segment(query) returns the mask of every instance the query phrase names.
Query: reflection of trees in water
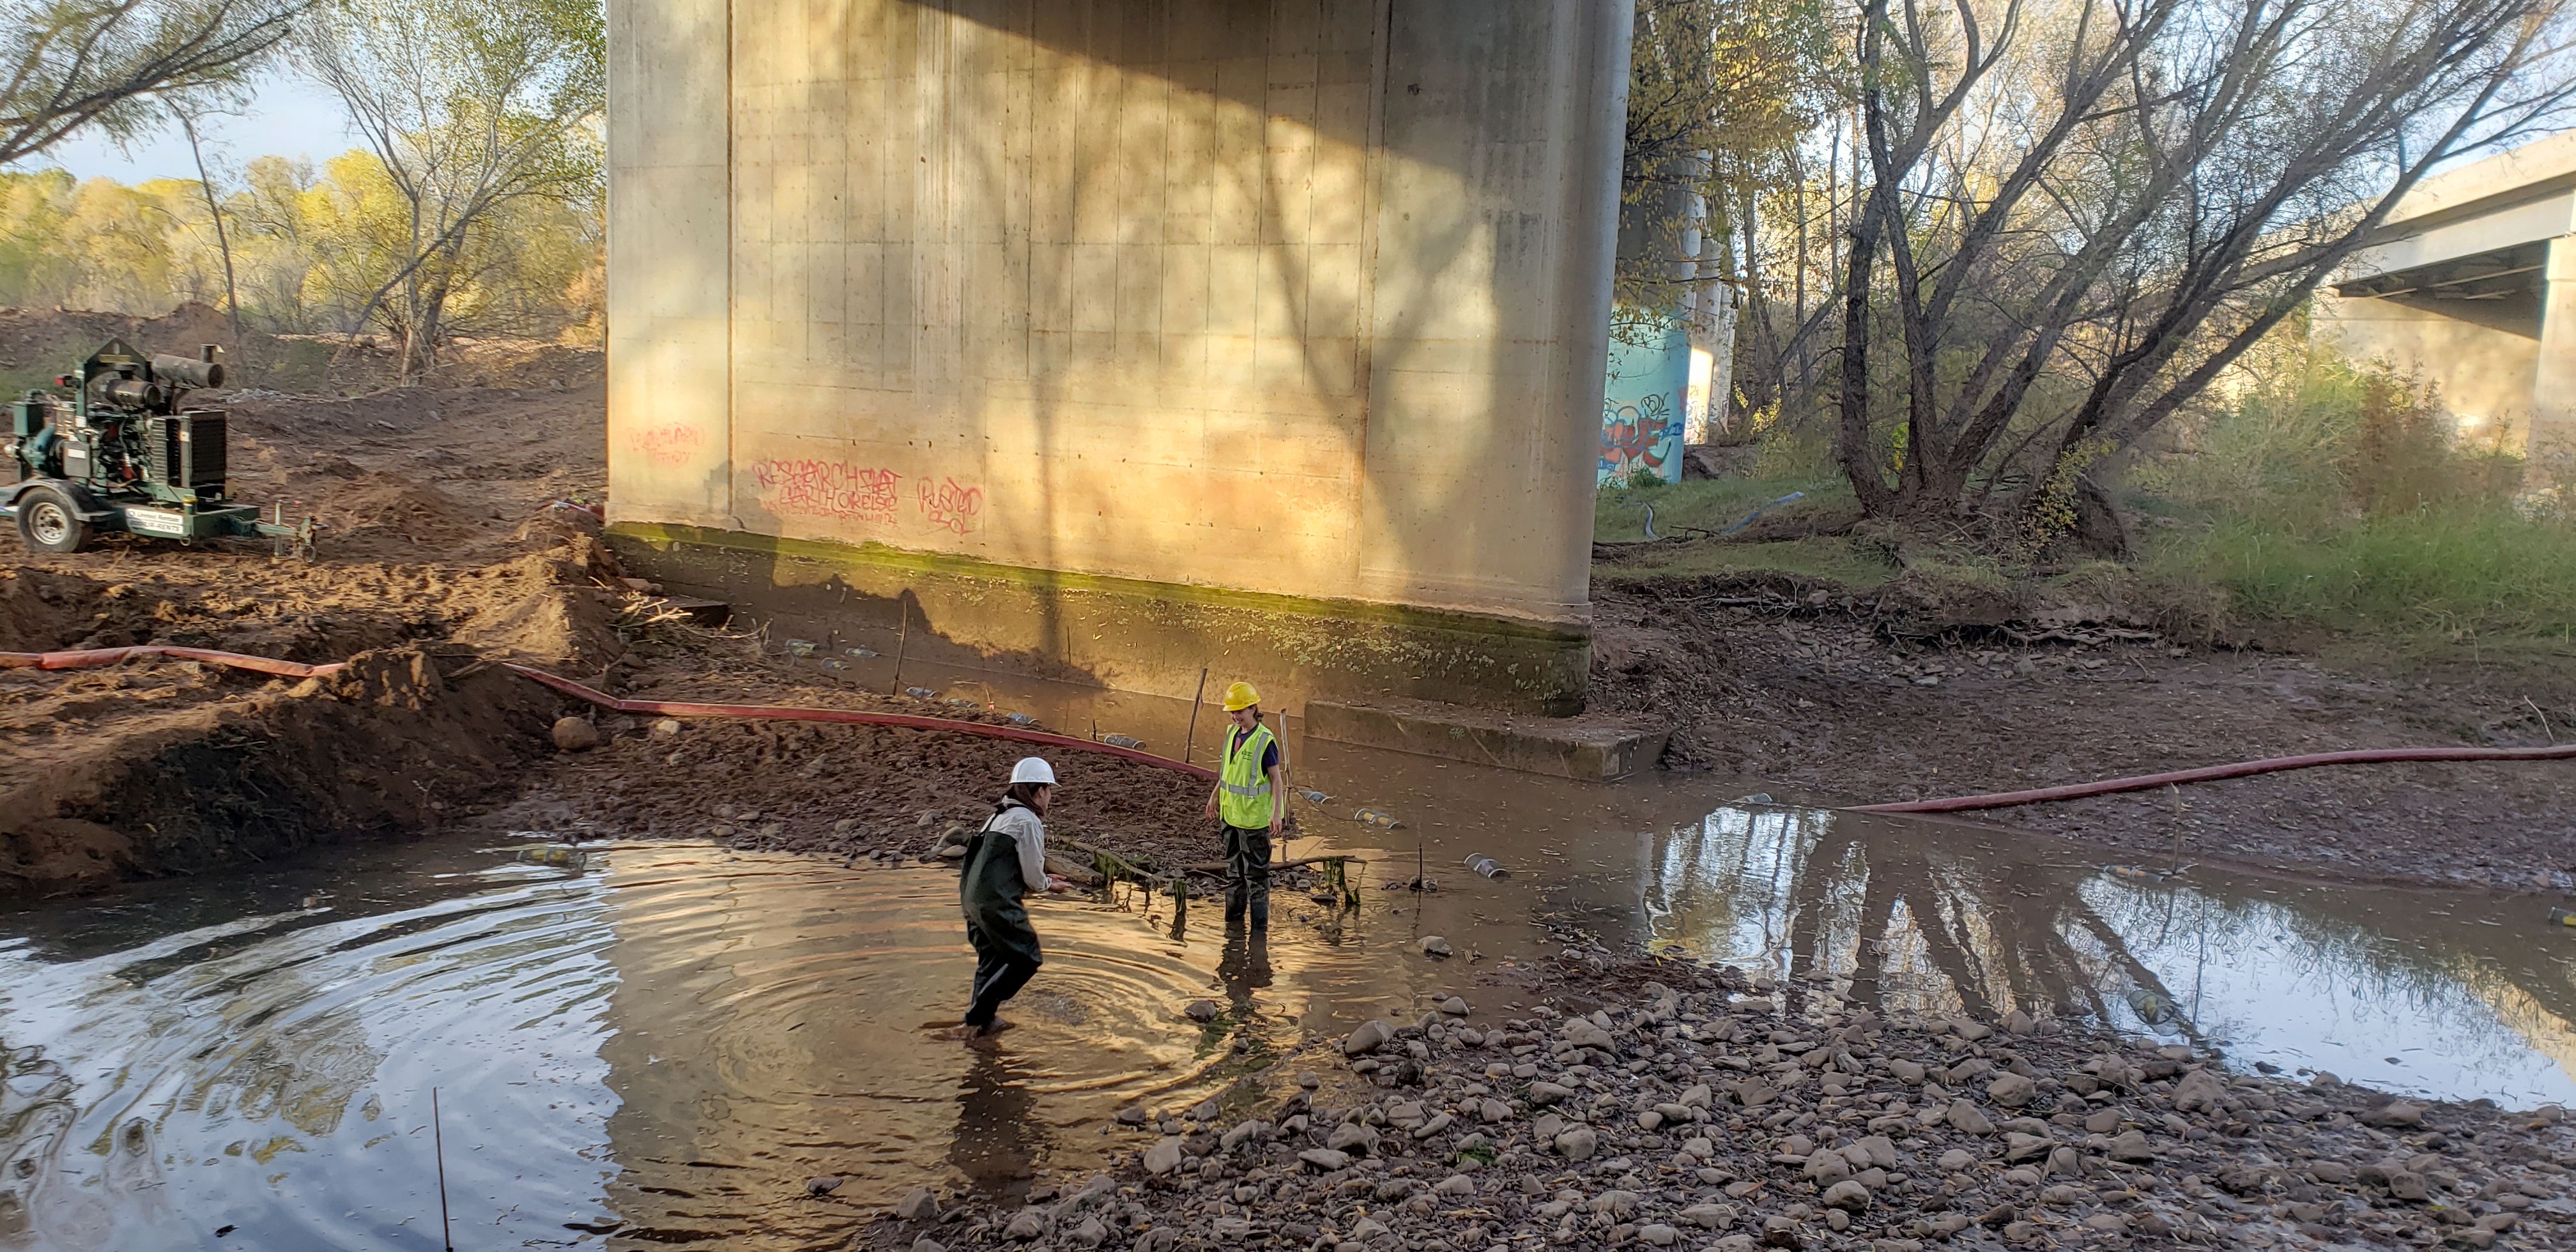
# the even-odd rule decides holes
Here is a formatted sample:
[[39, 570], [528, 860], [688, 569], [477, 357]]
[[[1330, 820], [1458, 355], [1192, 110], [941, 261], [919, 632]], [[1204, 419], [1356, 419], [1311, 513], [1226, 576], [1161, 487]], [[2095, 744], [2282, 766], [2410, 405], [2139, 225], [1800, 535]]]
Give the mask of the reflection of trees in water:
[[[2384, 916], [2371, 917], [2354, 890], [2246, 888], [2227, 895], [2228, 883], [2165, 886], [2114, 879], [2093, 866], [1973, 831], [1927, 835], [1923, 827], [1824, 812], [1723, 809], [1657, 840], [1646, 888], [1646, 912], [1654, 937], [1715, 958], [1769, 969], [1795, 998], [1805, 975], [1850, 979], [1849, 998], [1883, 1011], [2000, 1013], [2013, 1009], [2118, 1022], [2173, 1008], [2169, 1024], [2187, 1034], [2227, 1036], [2238, 1023], [2200, 1020], [2196, 983], [2170, 988], [2149, 962], [2184, 977], [2196, 969], [2263, 968], [2287, 974], [2335, 1002], [2411, 1008], [2428, 1019], [2505, 1020], [2479, 1046], [2501, 1057], [2563, 1037], [2576, 1000], [2568, 973], [2538, 956], [2520, 963], [2485, 955], [2495, 943], [2408, 900], [2402, 893], [2381, 893]], [[2516, 1024], [2533, 1017], [2558, 1019], [2549, 1031]]]

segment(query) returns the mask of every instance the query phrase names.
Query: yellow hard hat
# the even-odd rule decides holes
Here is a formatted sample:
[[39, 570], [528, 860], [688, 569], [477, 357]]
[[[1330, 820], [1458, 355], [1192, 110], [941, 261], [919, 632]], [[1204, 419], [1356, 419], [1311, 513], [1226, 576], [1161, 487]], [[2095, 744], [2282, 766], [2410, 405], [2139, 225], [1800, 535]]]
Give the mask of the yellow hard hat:
[[1248, 683], [1237, 680], [1229, 686], [1224, 697], [1224, 709], [1229, 712], [1239, 711], [1257, 705], [1260, 701], [1259, 693]]

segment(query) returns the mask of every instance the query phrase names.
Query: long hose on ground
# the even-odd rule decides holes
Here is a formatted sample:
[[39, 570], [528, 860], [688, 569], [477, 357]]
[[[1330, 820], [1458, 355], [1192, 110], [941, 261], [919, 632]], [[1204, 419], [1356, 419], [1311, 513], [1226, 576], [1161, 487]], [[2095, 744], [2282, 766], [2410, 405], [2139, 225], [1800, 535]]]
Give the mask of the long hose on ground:
[[[635, 700], [622, 700], [573, 681], [526, 666], [504, 663], [502, 668], [557, 691], [614, 712], [679, 717], [801, 721], [889, 726], [922, 730], [955, 732], [1037, 745], [1098, 753], [1213, 780], [1217, 774], [1206, 768], [1123, 747], [1039, 731], [942, 718], [802, 707]], [[110, 665], [138, 657], [165, 656], [286, 677], [309, 678], [332, 676], [345, 668], [345, 663], [313, 665], [206, 649], [159, 645], [46, 652], [0, 652], [0, 668], [76, 669]]]
[[[2327, 766], [2394, 763], [2539, 761], [2576, 758], [2576, 744], [2530, 748], [2412, 748], [2356, 750], [2273, 758], [2030, 790], [1848, 807], [1843, 811], [1890, 814], [1959, 812], [2012, 807]], [[623, 700], [544, 671], [505, 662], [505, 669], [560, 692], [615, 712], [680, 717], [715, 717], [876, 725], [960, 733], [1103, 754], [1213, 780], [1215, 771], [1136, 750], [1045, 732], [948, 719], [801, 707]], [[324, 677], [344, 669], [344, 663], [312, 665], [213, 650], [163, 645], [45, 652], [0, 652], [0, 668], [76, 669], [115, 664], [134, 657], [167, 656], [288, 677]]]

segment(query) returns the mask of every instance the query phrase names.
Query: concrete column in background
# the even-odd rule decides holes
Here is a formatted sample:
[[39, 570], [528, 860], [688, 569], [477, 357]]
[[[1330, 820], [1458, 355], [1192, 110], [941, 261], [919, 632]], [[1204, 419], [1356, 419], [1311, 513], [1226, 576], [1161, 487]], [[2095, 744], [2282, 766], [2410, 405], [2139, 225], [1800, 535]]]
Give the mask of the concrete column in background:
[[2541, 302], [2540, 337], [2534, 376], [2534, 416], [2528, 447], [2536, 466], [2556, 479], [2567, 474], [2576, 455], [2576, 234], [2558, 236], [2549, 242]]

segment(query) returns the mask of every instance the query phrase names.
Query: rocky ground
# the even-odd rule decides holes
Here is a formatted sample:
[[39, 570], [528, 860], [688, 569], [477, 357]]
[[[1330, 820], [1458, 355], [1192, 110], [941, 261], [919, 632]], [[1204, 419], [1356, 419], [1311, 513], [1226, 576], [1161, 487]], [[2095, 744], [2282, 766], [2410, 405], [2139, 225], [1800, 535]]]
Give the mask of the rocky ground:
[[[2445, 680], [2341, 672], [2297, 653], [2183, 643], [2149, 628], [2024, 620], [1965, 626], [1930, 620], [1900, 589], [1865, 597], [1782, 576], [1635, 581], [1597, 579], [1594, 707], [1666, 716], [1677, 722], [1665, 768], [1719, 772], [1825, 803], [1869, 803], [2009, 791], [2277, 756], [2356, 748], [2462, 745], [2516, 747], [2562, 742], [2576, 705], [2540, 672], [2499, 667]], [[2576, 761], [2331, 768], [1983, 813], [1981, 818], [2083, 838], [2144, 862], [2227, 860], [2359, 880], [2446, 881], [2548, 891], [2576, 888], [2576, 845], [2567, 841], [2565, 815], [2576, 810]]]
[[1290, 1248], [1320, 1252], [1528, 1252], [1545, 1246], [1750, 1252], [1755, 1246], [1900, 1251], [1944, 1243], [1962, 1247], [2565, 1247], [2576, 1233], [2576, 1144], [2555, 1107], [2525, 1112], [2404, 1100], [2320, 1075], [2242, 1074], [2193, 1049], [2070, 1032], [2014, 1014], [2001, 1021], [1888, 1022], [1817, 993], [1716, 969], [1569, 949], [1554, 968], [1489, 974], [1545, 997], [1509, 1020], [1459, 998], [1413, 1022], [1377, 1022], [1288, 1058], [1191, 1110], [1128, 1110], [1119, 1119], [1134, 1140], [1114, 1170], [1060, 1191], [1041, 1185], [1016, 1198], [916, 1194], [849, 1240], [856, 1249], [1085, 1249]]

